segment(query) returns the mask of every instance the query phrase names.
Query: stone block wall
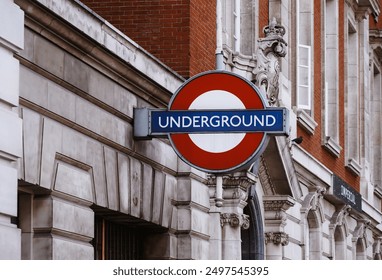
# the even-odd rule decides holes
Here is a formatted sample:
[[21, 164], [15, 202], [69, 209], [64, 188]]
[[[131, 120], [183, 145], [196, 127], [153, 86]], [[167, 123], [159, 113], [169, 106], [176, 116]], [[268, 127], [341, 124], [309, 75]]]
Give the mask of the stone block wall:
[[20, 231], [12, 221], [13, 218], [17, 216], [17, 180], [18, 176], [17, 167], [17, 161], [22, 155], [22, 143], [21, 130], [22, 122], [18, 115], [17, 108], [19, 104], [19, 61], [13, 57], [17, 53], [24, 47], [24, 36], [23, 32], [24, 14], [22, 10], [11, 0], [4, 0], [0, 11], [0, 15], [3, 23], [0, 27], [0, 121], [0, 197], [0, 259], [20, 259], [21, 255]]

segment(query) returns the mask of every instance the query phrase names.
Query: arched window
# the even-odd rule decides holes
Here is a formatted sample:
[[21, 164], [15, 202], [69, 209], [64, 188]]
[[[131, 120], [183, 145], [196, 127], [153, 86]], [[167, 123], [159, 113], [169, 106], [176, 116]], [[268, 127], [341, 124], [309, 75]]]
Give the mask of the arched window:
[[365, 260], [366, 258], [366, 249], [369, 245], [368, 240], [367, 230], [369, 225], [370, 225], [370, 220], [365, 219], [361, 219], [357, 221], [357, 225], [354, 230], [353, 235], [352, 242], [353, 240], [353, 255], [354, 259], [361, 260]]
[[366, 258], [366, 249], [365, 240], [362, 238], [358, 238], [356, 242], [356, 259], [359, 260], [365, 260]]
[[331, 219], [329, 227], [330, 231], [330, 237], [332, 241], [332, 258], [335, 260], [343, 260], [347, 259], [347, 237], [349, 234], [347, 219], [348, 215], [350, 214], [351, 208], [349, 205], [339, 205], [336, 210]]
[[315, 211], [310, 210], [308, 213], [307, 218], [307, 224], [306, 222], [307, 227], [305, 243], [306, 245], [306, 252], [305, 257], [306, 259], [315, 260], [321, 259], [322, 251], [322, 239], [321, 228], [319, 220], [316, 215]]
[[304, 251], [303, 250], [304, 259], [309, 259], [316, 260], [322, 258], [322, 224], [324, 221], [324, 217], [322, 203], [322, 199], [326, 189], [318, 186], [312, 186], [310, 192], [306, 196], [302, 204], [301, 211], [302, 218]]
[[247, 205], [244, 209], [244, 214], [249, 216], [250, 223], [250, 227], [246, 230], [241, 230], [242, 247], [242, 260], [260, 260], [264, 259], [264, 238], [263, 221], [260, 206], [257, 195], [255, 190], [255, 186], [252, 186], [250, 192], [251, 194], [248, 199]]
[[338, 260], [342, 260], [346, 259], [346, 237], [345, 232], [342, 226], [337, 225], [335, 228], [334, 235], [334, 259]]

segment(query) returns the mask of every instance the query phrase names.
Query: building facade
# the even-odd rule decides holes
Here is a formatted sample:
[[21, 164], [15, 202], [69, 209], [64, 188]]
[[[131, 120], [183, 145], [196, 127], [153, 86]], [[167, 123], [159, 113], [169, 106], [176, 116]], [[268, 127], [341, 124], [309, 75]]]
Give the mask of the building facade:
[[[0, 28], [0, 105], [0, 259], [334, 259], [382, 259], [382, 222], [382, 37], [381, 2], [376, 0], [263, 1], [259, 0], [176, 1], [172, 0], [139, 1], [59, 0], [5, 0], [1, 3], [0, 16], [4, 23]], [[244, 77], [260, 88], [270, 107], [285, 107], [289, 110], [290, 136], [272, 136], [263, 155], [249, 169], [222, 176], [222, 204], [216, 190], [217, 178], [189, 166], [179, 159], [167, 139], [138, 140], [133, 138], [134, 108], [166, 108], [171, 97], [186, 79], [198, 73], [216, 68], [216, 66]]]

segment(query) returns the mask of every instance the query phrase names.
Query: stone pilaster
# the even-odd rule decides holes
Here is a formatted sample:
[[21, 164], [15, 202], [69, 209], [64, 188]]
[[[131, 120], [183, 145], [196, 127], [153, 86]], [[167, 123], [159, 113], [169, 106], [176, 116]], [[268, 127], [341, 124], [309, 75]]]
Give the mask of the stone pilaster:
[[[31, 217], [30, 224], [33, 232], [30, 247], [31, 252], [29, 257], [32, 259], [45, 260], [90, 260], [94, 259], [94, 248], [90, 243], [94, 237], [94, 212], [90, 208], [90, 204], [83, 201], [73, 201], [67, 198], [71, 197], [60, 197], [49, 195], [33, 196], [31, 202]], [[25, 254], [25, 247], [22, 252]]]
[[373, 255], [374, 259], [379, 260], [381, 260], [382, 258], [382, 245], [381, 247], [382, 241], [382, 237], [376, 237], [374, 238], [373, 251]]
[[266, 259], [282, 259], [282, 246], [286, 246], [289, 242], [289, 236], [284, 232], [284, 228], [286, 224], [287, 217], [286, 212], [290, 207], [294, 205], [294, 200], [289, 196], [263, 196], [264, 206], [265, 239], [266, 249]]
[[173, 205], [177, 206], [177, 225], [175, 233], [177, 241], [176, 255], [169, 257], [180, 259], [209, 259], [208, 251], [209, 252], [208, 248], [214, 241], [213, 232], [209, 232], [210, 223], [211, 219], [209, 213], [209, 191], [199, 176], [187, 169], [191, 168], [182, 163], [179, 167], [180, 172], [177, 178], [176, 200], [173, 200]]
[[24, 12], [11, 0], [5, 0], [1, 1], [0, 16], [2, 23], [0, 26], [0, 127], [0, 176], [1, 180], [0, 187], [0, 259], [21, 259], [21, 234], [19, 229], [15, 225], [11, 223], [11, 217], [17, 217], [17, 184], [18, 180], [17, 167], [17, 161], [22, 155], [22, 137], [21, 133], [22, 123], [19, 117], [17, 108], [19, 103], [19, 64], [18, 60], [14, 58], [14, 54], [18, 52], [23, 48], [24, 42]]
[[[241, 230], [249, 228], [249, 220], [248, 216], [243, 214], [243, 208], [247, 205], [246, 201], [248, 197], [248, 191], [251, 185], [255, 184], [255, 178], [253, 174], [248, 172], [239, 172], [229, 175], [223, 175], [223, 199], [221, 207], [217, 207], [215, 199], [216, 193], [216, 176], [210, 176], [208, 182], [210, 189], [210, 202], [211, 206], [210, 215], [211, 215], [210, 232], [214, 232], [214, 241], [210, 247], [210, 257], [214, 259], [241, 259]], [[218, 255], [211, 253], [213, 252], [218, 252]]]

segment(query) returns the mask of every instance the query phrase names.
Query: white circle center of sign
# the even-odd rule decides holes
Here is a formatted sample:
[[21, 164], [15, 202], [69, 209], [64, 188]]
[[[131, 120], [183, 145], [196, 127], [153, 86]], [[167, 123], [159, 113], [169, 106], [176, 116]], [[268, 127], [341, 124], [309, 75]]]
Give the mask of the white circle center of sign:
[[[210, 109], [214, 110], [237, 109], [245, 109], [245, 106], [239, 98], [233, 94], [227, 91], [221, 90], [212, 90], [204, 93], [197, 97], [190, 105], [189, 110], [199, 109], [200, 110]], [[190, 137], [194, 144], [198, 146], [199, 148], [212, 153], [220, 153], [228, 151], [234, 148], [242, 141], [246, 134], [244, 133], [219, 133], [217, 134], [189, 134]]]

